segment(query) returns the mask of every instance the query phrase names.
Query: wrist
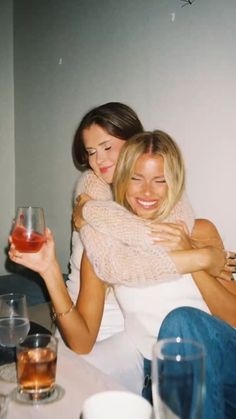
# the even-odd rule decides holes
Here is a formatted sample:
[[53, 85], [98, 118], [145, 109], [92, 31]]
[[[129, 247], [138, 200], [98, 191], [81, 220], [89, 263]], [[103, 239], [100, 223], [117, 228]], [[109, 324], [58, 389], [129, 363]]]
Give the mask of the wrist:
[[209, 246], [197, 250], [199, 254], [200, 257], [198, 258], [199, 266], [199, 270], [208, 270], [211, 266], [212, 262], [212, 258], [211, 256], [212, 252], [211, 251], [211, 247]]
[[43, 270], [39, 272], [40, 275], [44, 280], [46, 283], [49, 279], [51, 282], [52, 278], [57, 278], [60, 273], [61, 275], [61, 270], [58, 261], [55, 259], [54, 261], [50, 262], [49, 266], [47, 267]]

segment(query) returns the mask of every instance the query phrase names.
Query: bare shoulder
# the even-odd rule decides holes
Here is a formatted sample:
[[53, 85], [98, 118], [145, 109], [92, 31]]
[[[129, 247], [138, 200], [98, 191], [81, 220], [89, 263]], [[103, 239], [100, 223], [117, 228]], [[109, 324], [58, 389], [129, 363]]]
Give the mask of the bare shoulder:
[[218, 233], [217, 229], [213, 222], [207, 219], [196, 219], [194, 224], [193, 231], [195, 233], [201, 233], [202, 231], [207, 232], [216, 232]]
[[222, 241], [218, 231], [214, 223], [207, 219], [196, 219], [194, 225], [192, 232], [192, 239], [199, 241], [204, 241], [206, 245], [218, 245], [222, 246]]

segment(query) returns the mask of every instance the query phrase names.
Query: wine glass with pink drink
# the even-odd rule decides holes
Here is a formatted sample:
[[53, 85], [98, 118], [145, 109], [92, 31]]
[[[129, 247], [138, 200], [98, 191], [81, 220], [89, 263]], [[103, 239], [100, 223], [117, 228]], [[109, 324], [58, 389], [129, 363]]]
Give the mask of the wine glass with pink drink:
[[45, 221], [43, 208], [37, 207], [17, 207], [16, 217], [14, 221], [12, 232], [12, 240], [17, 250], [21, 252], [28, 253], [35, 253], [39, 251], [45, 241]]

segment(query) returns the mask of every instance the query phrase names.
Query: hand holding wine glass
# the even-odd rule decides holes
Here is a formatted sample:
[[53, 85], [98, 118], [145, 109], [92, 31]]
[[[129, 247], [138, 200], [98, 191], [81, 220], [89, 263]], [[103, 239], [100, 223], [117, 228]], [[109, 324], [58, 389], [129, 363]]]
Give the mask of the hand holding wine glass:
[[10, 243], [9, 257], [13, 262], [18, 263], [41, 274], [48, 268], [55, 258], [55, 248], [53, 239], [50, 230], [45, 228], [45, 223], [43, 209], [36, 207], [24, 207], [19, 209], [18, 207], [15, 221], [13, 226], [12, 233], [9, 239]]
[[11, 260], [16, 263], [20, 264], [25, 267], [37, 272], [42, 276], [49, 269], [58, 264], [56, 256], [55, 243], [51, 231], [46, 227], [45, 234], [45, 240], [41, 249], [36, 253], [24, 253], [18, 251], [11, 237], [9, 238], [10, 244], [10, 248], [8, 253]]
[[13, 227], [12, 232], [12, 241], [18, 251], [26, 253], [35, 253], [39, 251], [45, 241], [45, 224], [43, 208], [35, 207], [20, 207], [17, 209], [16, 216]]

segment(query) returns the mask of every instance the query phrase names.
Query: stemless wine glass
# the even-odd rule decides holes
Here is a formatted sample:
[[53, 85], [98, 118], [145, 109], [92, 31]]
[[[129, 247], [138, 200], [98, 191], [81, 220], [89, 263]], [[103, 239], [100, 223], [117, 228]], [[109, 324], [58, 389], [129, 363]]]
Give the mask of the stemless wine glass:
[[203, 346], [196, 342], [179, 338], [164, 339], [157, 342], [153, 348], [152, 377], [152, 390], [155, 414], [158, 419], [200, 419], [202, 416], [202, 411], [205, 389], [205, 382], [204, 377], [205, 371], [204, 367], [205, 357], [205, 352]]
[[38, 252], [42, 246], [45, 240], [45, 225], [44, 212], [42, 207], [17, 207], [16, 217], [13, 225], [12, 234], [12, 240], [15, 245], [17, 250], [21, 252], [34, 253]]
[[6, 294], [0, 295], [0, 345], [7, 347], [15, 347], [20, 340], [25, 338], [29, 332], [30, 326], [26, 301], [26, 297], [24, 294], [16, 293]]

